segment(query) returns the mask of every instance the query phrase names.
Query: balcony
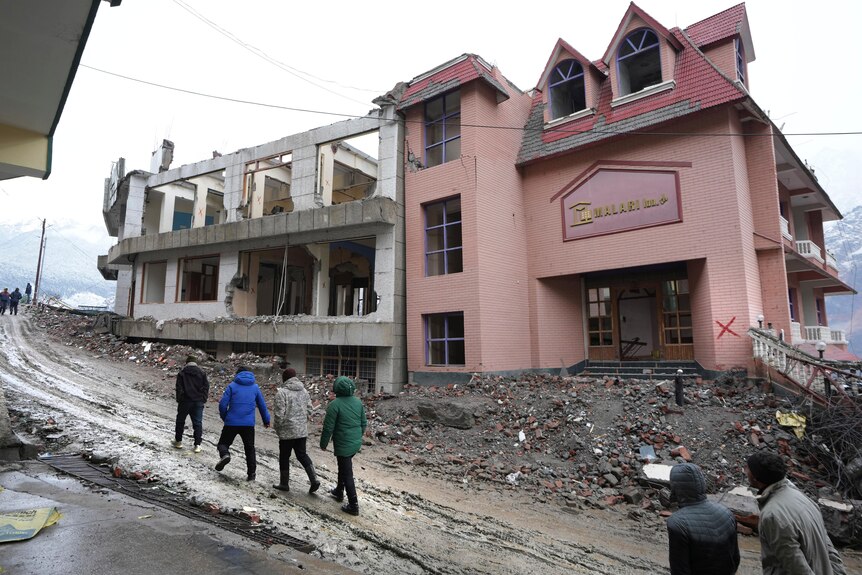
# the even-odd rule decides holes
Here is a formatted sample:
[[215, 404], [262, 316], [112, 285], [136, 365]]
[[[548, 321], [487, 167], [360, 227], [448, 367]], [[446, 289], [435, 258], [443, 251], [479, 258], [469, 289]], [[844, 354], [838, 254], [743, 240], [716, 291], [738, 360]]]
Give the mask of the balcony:
[[791, 322], [791, 331], [792, 341], [794, 344], [803, 343], [815, 343], [821, 341], [828, 344], [847, 344], [845, 333], [843, 330], [832, 329], [826, 326], [802, 326], [797, 322]]
[[792, 236], [790, 232], [788, 220], [783, 217], [784, 216], [779, 216], [780, 222], [781, 233], [784, 238], [788, 240], [792, 240]]
[[809, 240], [796, 241], [796, 246], [797, 252], [805, 258], [814, 260], [823, 265], [824, 261], [822, 254], [821, 248], [813, 242]]
[[826, 265], [831, 268], [837, 271], [838, 269], [838, 263], [833, 252], [827, 248], [826, 253]]

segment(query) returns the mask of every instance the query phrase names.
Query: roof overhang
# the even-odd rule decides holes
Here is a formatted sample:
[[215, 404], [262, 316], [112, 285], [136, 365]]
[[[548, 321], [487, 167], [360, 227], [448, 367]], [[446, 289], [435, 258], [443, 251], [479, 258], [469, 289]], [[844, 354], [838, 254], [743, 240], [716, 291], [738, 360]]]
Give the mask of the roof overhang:
[[24, 176], [47, 178], [51, 170], [52, 139], [58, 124], [101, 0], [64, 0], [39, 9], [34, 3], [17, 0], [0, 0], [0, 91], [0, 180]]

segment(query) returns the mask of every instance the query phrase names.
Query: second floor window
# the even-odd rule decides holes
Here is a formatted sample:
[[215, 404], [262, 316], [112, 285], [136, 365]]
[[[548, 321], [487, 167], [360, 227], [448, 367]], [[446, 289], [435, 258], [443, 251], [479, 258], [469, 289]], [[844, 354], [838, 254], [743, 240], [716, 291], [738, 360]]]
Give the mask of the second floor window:
[[425, 228], [426, 276], [434, 276], [461, 272], [463, 270], [461, 212], [460, 197], [425, 205]]
[[735, 41], [736, 63], [737, 79], [745, 85], [746, 79], [746, 63], [744, 55], [744, 49], [741, 41], [738, 37]]
[[660, 49], [657, 35], [651, 29], [640, 29], [631, 33], [622, 40], [618, 51], [617, 68], [620, 96], [635, 93], [650, 86], [661, 83], [662, 79]]
[[565, 60], [557, 65], [551, 74], [548, 82], [551, 111], [551, 119], [561, 118], [586, 108], [584, 77], [583, 66], [575, 60]]
[[461, 154], [460, 95], [460, 91], [455, 91], [429, 101], [425, 105], [425, 166], [431, 167], [459, 158]]

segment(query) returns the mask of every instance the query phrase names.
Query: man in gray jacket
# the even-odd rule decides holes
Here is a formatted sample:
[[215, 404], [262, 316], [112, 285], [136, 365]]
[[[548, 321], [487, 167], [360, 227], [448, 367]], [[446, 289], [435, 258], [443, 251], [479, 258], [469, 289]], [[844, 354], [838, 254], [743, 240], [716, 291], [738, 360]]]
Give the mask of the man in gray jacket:
[[313, 410], [309, 395], [293, 368], [286, 368], [282, 374], [283, 386], [278, 389], [272, 411], [275, 429], [279, 438], [279, 457], [280, 479], [278, 484], [272, 485], [276, 489], [289, 492], [289, 483], [290, 469], [289, 462], [292, 450], [296, 453], [296, 457], [305, 470], [310, 484], [309, 493], [315, 493], [320, 487], [312, 461], [306, 450], [307, 433], [307, 421]]
[[819, 507], [791, 483], [786, 477], [787, 470], [783, 458], [774, 452], [760, 451], [748, 457], [746, 467], [749, 483], [759, 491], [758, 503], [760, 508], [759, 533], [761, 545], [761, 561], [764, 575], [846, 575], [842, 560], [828, 537]]

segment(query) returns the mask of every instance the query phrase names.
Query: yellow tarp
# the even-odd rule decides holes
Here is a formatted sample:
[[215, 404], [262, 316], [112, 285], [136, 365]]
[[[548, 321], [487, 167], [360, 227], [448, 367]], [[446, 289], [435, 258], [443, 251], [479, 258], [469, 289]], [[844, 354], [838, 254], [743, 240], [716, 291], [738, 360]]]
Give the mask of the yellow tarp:
[[806, 426], [806, 420], [805, 416], [795, 413], [784, 413], [780, 411], [776, 411], [776, 418], [779, 424], [787, 427], [791, 427], [796, 436], [801, 439], [804, 434]]
[[0, 513], [0, 543], [25, 540], [33, 537], [43, 528], [54, 524], [62, 517], [55, 507], [41, 508], [19, 511]]

